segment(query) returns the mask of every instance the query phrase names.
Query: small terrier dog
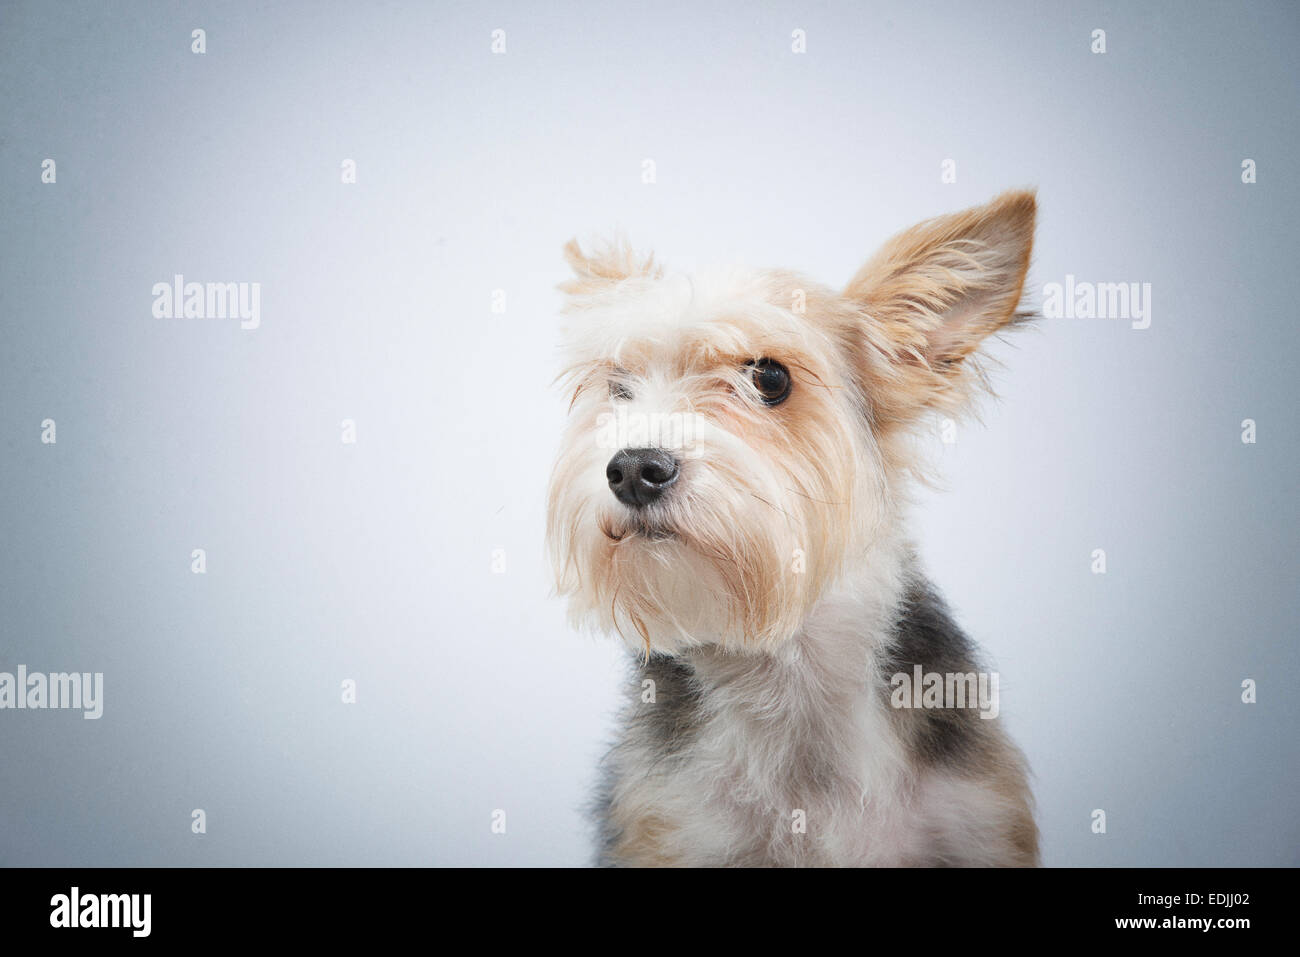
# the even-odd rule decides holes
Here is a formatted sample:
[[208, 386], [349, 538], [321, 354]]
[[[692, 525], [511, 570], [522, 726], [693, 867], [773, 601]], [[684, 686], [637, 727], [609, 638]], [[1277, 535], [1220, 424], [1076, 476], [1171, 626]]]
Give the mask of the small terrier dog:
[[575, 624], [622, 636], [638, 653], [620, 736], [607, 757], [597, 811], [601, 864], [632, 866], [863, 865], [1036, 865], [1037, 838], [1024, 758], [996, 721], [949, 700], [924, 707], [899, 707], [898, 679], [927, 672], [975, 678], [977, 654], [919, 568], [902, 524], [910, 481], [922, 475], [914, 436], [927, 414], [954, 414], [984, 379], [975, 353], [986, 337], [1030, 317], [1018, 309], [1034, 239], [1035, 194], [1016, 190], [977, 208], [923, 222], [890, 240], [839, 293], [788, 271], [734, 268], [686, 277], [671, 275], [619, 239], [588, 254], [573, 240], [564, 249], [575, 276], [563, 285], [570, 422], [549, 488], [547, 536], [558, 584]]

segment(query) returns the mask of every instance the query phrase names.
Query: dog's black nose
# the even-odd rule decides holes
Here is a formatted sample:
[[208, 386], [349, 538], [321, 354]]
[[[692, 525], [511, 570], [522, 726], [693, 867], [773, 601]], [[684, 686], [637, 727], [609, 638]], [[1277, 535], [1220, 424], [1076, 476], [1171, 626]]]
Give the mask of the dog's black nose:
[[643, 507], [657, 500], [678, 478], [679, 466], [674, 457], [659, 449], [643, 448], [639, 449], [624, 449], [615, 454], [608, 464], [606, 471], [609, 486], [617, 498], [626, 505], [635, 508]]

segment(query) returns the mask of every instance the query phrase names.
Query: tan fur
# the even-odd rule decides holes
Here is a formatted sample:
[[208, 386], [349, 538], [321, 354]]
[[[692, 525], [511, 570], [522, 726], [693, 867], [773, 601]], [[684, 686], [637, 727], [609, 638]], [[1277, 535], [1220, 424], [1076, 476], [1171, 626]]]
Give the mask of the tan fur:
[[663, 269], [655, 266], [653, 253], [641, 258], [630, 246], [625, 237], [618, 237], [598, 247], [591, 254], [584, 253], [576, 239], [572, 239], [564, 246], [564, 257], [574, 271], [574, 278], [561, 285], [561, 289], [571, 295], [579, 295], [598, 288], [605, 284], [635, 277], [660, 278]]
[[843, 297], [859, 305], [869, 320], [848, 334], [860, 336], [861, 373], [873, 403], [873, 424], [887, 458], [900, 467], [912, 467], [898, 433], [914, 423], [919, 414], [930, 409], [957, 416], [976, 388], [989, 388], [984, 369], [974, 353], [982, 341], [1025, 316], [1017, 311], [1032, 252], [1035, 211], [1033, 192], [1008, 191], [985, 206], [926, 221], [892, 238], [847, 284]]
[[672, 867], [681, 865], [680, 859], [668, 849], [676, 830], [662, 815], [653, 812], [633, 814], [622, 811], [616, 804], [611, 821], [621, 836], [610, 851], [629, 867]]
[[999, 761], [991, 770], [989, 779], [993, 788], [1005, 801], [1009, 809], [1008, 822], [1004, 830], [1004, 838], [1013, 850], [1012, 855], [1004, 862], [1007, 866], [1034, 867], [1039, 865], [1039, 836], [1033, 813], [1033, 801], [1022, 759], [1018, 751], [1010, 747], [1005, 749]]

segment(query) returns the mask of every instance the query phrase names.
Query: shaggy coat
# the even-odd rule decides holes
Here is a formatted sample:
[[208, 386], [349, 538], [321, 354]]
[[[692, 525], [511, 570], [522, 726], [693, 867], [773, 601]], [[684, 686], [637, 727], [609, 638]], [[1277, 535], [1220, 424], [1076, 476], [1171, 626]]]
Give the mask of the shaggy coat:
[[[607, 758], [598, 806], [601, 863], [616, 865], [1029, 865], [1037, 863], [1037, 840], [1024, 761], [999, 724], [969, 707], [898, 708], [891, 699], [891, 676], [914, 671], [966, 674], [982, 670], [977, 654], [923, 574], [902, 524], [909, 486], [920, 470], [913, 440], [926, 415], [956, 414], [983, 379], [976, 350], [987, 337], [1026, 317], [1017, 311], [1032, 247], [1035, 206], [1032, 192], [1011, 192], [985, 206], [923, 223], [893, 239], [838, 292], [784, 270], [729, 269], [677, 277], [618, 242], [589, 253], [570, 242], [565, 335], [570, 418], [549, 490], [548, 537], [558, 584], [575, 624], [623, 637], [637, 656], [618, 740]], [[655, 450], [673, 464], [671, 489], [630, 507], [615, 494], [611, 455], [628, 448]]]

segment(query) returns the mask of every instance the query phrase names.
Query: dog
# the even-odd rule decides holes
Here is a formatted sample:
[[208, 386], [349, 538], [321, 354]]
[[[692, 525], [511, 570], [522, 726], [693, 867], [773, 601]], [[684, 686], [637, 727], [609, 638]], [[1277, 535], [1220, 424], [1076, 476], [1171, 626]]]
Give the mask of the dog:
[[[621, 637], [634, 652], [626, 710], [596, 798], [597, 863], [609, 866], [1035, 866], [1039, 843], [1024, 757], [995, 719], [952, 700], [952, 677], [975, 678], [979, 655], [923, 572], [903, 526], [909, 488], [925, 475], [917, 437], [934, 415], [955, 415], [987, 381], [978, 350], [988, 337], [1033, 318], [1019, 307], [1033, 243], [1036, 203], [1033, 191], [1010, 191], [979, 207], [925, 221], [893, 238], [838, 292], [791, 272], [736, 267], [675, 276], [619, 238], [586, 251], [574, 239], [564, 249], [574, 277], [562, 284], [564, 373], [570, 416], [548, 491], [547, 537], [557, 584], [575, 625]], [[930, 704], [912, 707], [901, 684], [926, 678]], [[949, 677], [941, 690], [928, 681], [931, 675]]]

